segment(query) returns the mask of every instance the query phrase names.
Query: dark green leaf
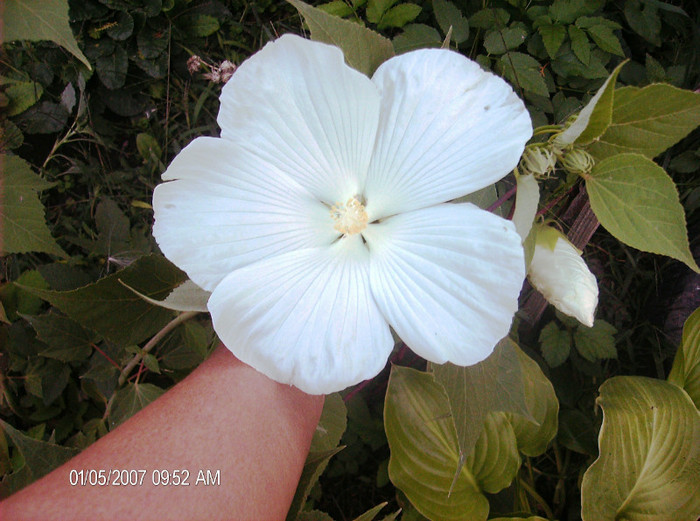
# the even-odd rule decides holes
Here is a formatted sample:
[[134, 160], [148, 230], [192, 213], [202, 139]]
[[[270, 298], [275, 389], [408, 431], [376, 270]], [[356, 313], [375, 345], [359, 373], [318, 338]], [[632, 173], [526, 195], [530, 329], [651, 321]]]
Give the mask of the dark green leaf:
[[583, 325], [579, 325], [574, 334], [574, 342], [578, 352], [586, 359], [592, 362], [601, 359], [617, 358], [614, 335], [617, 331], [612, 325], [598, 318], [591, 328]]
[[379, 29], [388, 28], [400, 28], [412, 21], [419, 15], [422, 9], [419, 5], [411, 3], [403, 3], [393, 7], [383, 15], [378, 27]]
[[643, 6], [638, 0], [626, 0], [624, 8], [625, 17], [631, 28], [646, 40], [656, 46], [660, 46], [662, 42], [660, 37], [661, 29], [661, 18], [659, 17], [657, 5], [645, 2]]
[[527, 35], [527, 31], [521, 27], [514, 27], [498, 30], [488, 31], [484, 38], [484, 47], [489, 54], [502, 54], [510, 50], [516, 49], [526, 41]]
[[121, 11], [117, 14], [116, 21], [116, 25], [110, 27], [106, 30], [106, 34], [111, 38], [115, 40], [122, 41], [127, 39], [132, 35], [134, 28], [134, 21], [132, 16], [126, 11]]
[[152, 384], [134, 383], [127, 383], [125, 387], [116, 392], [111, 403], [108, 413], [110, 430], [112, 430], [163, 394], [164, 390]]
[[591, 456], [597, 456], [597, 430], [590, 417], [577, 410], [566, 409], [561, 411], [559, 417], [559, 426], [557, 440], [559, 443], [570, 450]]
[[137, 36], [138, 51], [145, 59], [152, 59], [156, 58], [168, 49], [169, 31], [166, 27], [160, 27], [155, 29], [147, 25], [141, 30]]
[[568, 32], [571, 42], [571, 48], [576, 57], [585, 65], [588, 65], [590, 61], [590, 45], [585, 32], [574, 25], [570, 25], [568, 28]]
[[390, 41], [377, 33], [361, 25], [332, 16], [299, 0], [288, 0], [302, 15], [311, 32], [311, 39], [338, 46], [344, 53], [347, 64], [370, 77], [379, 65], [394, 55], [394, 51]]
[[128, 66], [128, 57], [126, 52], [122, 46], [116, 45], [114, 53], [104, 56], [100, 56], [96, 61], [95, 67], [101, 82], [109, 89], [117, 89], [123, 86], [125, 82]]
[[510, 19], [510, 15], [505, 9], [499, 8], [486, 8], [478, 11], [469, 18], [470, 27], [482, 29], [499, 29], [504, 28]]
[[59, 360], [64, 362], [85, 360], [92, 354], [92, 346], [96, 339], [94, 334], [84, 328], [69, 318], [51, 311], [47, 314], [38, 316], [24, 316], [37, 333], [37, 338], [50, 347], [38, 353], [42, 356]]
[[594, 25], [594, 26], [586, 28], [586, 30], [595, 43], [603, 50], [616, 55], [624, 57], [625, 55], [618, 39], [611, 28], [607, 25]]
[[98, 234], [98, 238], [95, 247], [95, 251], [107, 256], [118, 254], [130, 249], [130, 224], [129, 220], [114, 201], [104, 196], [97, 207], [95, 218]]
[[156, 255], [150, 255], [139, 259], [128, 268], [102, 279], [97, 282], [76, 290], [63, 292], [25, 288], [30, 292], [46, 300], [77, 322], [96, 331], [104, 337], [122, 345], [136, 344], [154, 334], [173, 318], [173, 312], [145, 302], [122, 284], [120, 280], [144, 294], [153, 298], [161, 299], [186, 279], [186, 275], [163, 257]]
[[393, 39], [393, 45], [397, 54], [399, 54], [422, 48], [440, 47], [442, 43], [442, 39], [437, 30], [432, 27], [422, 24], [411, 24], [404, 27], [404, 31]]
[[542, 356], [544, 357], [550, 367], [557, 367], [565, 362], [568, 358], [570, 353], [571, 341], [570, 335], [568, 331], [560, 329], [555, 322], [549, 322], [542, 330], [539, 337], [539, 341], [541, 345]]
[[65, 257], [66, 255], [53, 238], [44, 220], [44, 209], [37, 195], [39, 191], [53, 186], [33, 173], [28, 163], [17, 156], [0, 154], [0, 167], [4, 173], [0, 180], [0, 221], [3, 225], [0, 249], [2, 254], [19, 253], [34, 251], [45, 252]]
[[326, 396], [322, 413], [311, 443], [311, 447], [310, 451], [315, 452], [331, 450], [337, 447], [346, 428], [347, 424], [347, 409], [341, 396], [337, 392]]
[[62, 131], [67, 124], [69, 113], [62, 104], [45, 101], [34, 105], [20, 115], [16, 120], [22, 130], [26, 134], [43, 134], [54, 133]]
[[199, 37], [204, 37], [209, 36], [219, 30], [220, 25], [218, 19], [213, 16], [204, 14], [194, 14], [194, 15], [183, 17], [182, 22], [185, 30], [194, 36]]
[[396, 4], [398, 0], [368, 0], [366, 12], [367, 20], [371, 23], [375, 24], [379, 24], [381, 20], [384, 15], [392, 6]]
[[469, 33], [469, 25], [468, 21], [462, 14], [458, 7], [452, 2], [448, 0], [433, 0], [433, 8], [436, 19], [443, 33], [446, 34], [452, 27], [452, 39], [455, 43], [459, 44], [467, 40]]
[[14, 116], [23, 112], [36, 103], [40, 99], [43, 92], [43, 87], [38, 83], [30, 81], [15, 82], [11, 84], [4, 90], [4, 94], [9, 98], [9, 104], [7, 108], [7, 116]]
[[208, 348], [211, 342], [210, 335], [202, 325], [193, 321], [187, 321], [178, 328], [180, 335], [175, 337], [172, 341], [166, 343], [158, 354], [162, 356], [162, 363], [165, 367], [176, 370], [184, 370], [192, 368], [203, 362], [207, 355]]
[[541, 36], [548, 54], [551, 58], [555, 58], [564, 40], [566, 33], [564, 26], [557, 24], [541, 24], [537, 29]]
[[549, 97], [549, 92], [544, 77], [540, 71], [541, 67], [538, 61], [526, 54], [515, 52], [509, 52], [501, 57], [500, 63], [504, 76], [517, 88], [521, 88], [526, 91], [542, 96]]
[[339, 452], [345, 447], [338, 447], [327, 450], [310, 452], [307, 457], [296, 491], [286, 518], [287, 521], [296, 521], [297, 518], [312, 488], [316, 483], [332, 457]]

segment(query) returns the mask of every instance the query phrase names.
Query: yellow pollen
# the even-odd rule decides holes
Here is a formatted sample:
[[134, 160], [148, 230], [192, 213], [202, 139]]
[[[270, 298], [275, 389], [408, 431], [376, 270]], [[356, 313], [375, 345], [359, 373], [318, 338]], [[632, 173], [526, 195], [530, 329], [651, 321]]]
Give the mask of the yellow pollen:
[[348, 235], [359, 233], [366, 228], [368, 220], [368, 216], [362, 203], [356, 197], [350, 197], [345, 204], [339, 202], [335, 203], [330, 210], [331, 216], [335, 222], [334, 229], [341, 233]]

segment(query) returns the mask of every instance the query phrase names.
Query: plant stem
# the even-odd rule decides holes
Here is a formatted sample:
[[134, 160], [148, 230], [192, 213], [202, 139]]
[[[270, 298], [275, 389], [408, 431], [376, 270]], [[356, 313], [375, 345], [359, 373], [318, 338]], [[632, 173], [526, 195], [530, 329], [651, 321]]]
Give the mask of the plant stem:
[[137, 353], [129, 362], [122, 371], [119, 377], [118, 384], [119, 386], [123, 385], [132, 369], [141, 361], [142, 357], [146, 354], [166, 335], [182, 323], [197, 315], [200, 312], [194, 311], [182, 313], [163, 327], [159, 332], [155, 334], [143, 348], [140, 353]]
[[529, 484], [526, 480], [520, 480], [520, 484], [527, 493], [536, 501], [537, 505], [541, 507], [544, 511], [546, 515], [547, 519], [554, 519], [554, 515], [551, 509], [544, 499], [537, 493], [533, 486]]

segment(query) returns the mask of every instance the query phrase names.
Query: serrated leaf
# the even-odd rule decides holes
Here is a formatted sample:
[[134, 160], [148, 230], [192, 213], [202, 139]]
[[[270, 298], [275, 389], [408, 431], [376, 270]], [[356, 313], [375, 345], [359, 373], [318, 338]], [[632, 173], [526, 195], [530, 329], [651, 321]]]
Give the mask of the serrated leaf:
[[649, 159], [639, 154], [629, 154], [625, 153], [610, 157], [597, 163], [586, 181], [586, 187], [594, 213], [603, 226], [619, 240], [640, 250], [670, 256], [683, 262], [696, 272], [700, 271], [690, 251], [686, 230], [684, 210], [679, 201], [678, 194], [674, 183], [664, 170]]
[[44, 209], [37, 196], [37, 192], [53, 186], [32, 172], [29, 164], [18, 156], [0, 154], [0, 167], [4, 173], [0, 180], [0, 221], [3, 225], [2, 234], [0, 238], [0, 252], [4, 255], [15, 253], [24, 253], [32, 251], [49, 253], [63, 257], [67, 256], [54, 240], [44, 220]]
[[551, 58], [555, 58], [564, 40], [566, 33], [564, 26], [557, 24], [546, 23], [540, 25], [537, 29], [542, 38], [546, 51]]
[[86, 360], [92, 352], [92, 345], [96, 339], [94, 333], [87, 330], [69, 318], [51, 311], [47, 314], [38, 316], [24, 316], [37, 333], [37, 338], [49, 346], [38, 354], [42, 356], [59, 360], [65, 362]]
[[588, 144], [602, 135], [610, 125], [612, 121], [616, 81], [621, 69], [627, 62], [625, 61], [618, 65], [595, 94], [581, 111], [573, 123], [554, 139], [557, 144], [563, 146], [574, 143], [581, 145]]
[[486, 520], [489, 508], [488, 501], [481, 493], [474, 477], [466, 467], [462, 469], [455, 426], [451, 416], [449, 401], [443, 387], [430, 374], [398, 366], [393, 366], [385, 398], [384, 422], [390, 449], [389, 475], [393, 483], [402, 490], [420, 513], [431, 519], [448, 519], [469, 521]]
[[43, 87], [38, 83], [30, 81], [24, 82], [16, 82], [11, 84], [4, 90], [4, 94], [9, 98], [9, 103], [7, 107], [7, 116], [14, 116], [23, 112], [36, 103], [40, 98], [43, 93]]
[[377, 27], [381, 29], [388, 28], [400, 28], [412, 21], [419, 15], [422, 9], [419, 5], [411, 3], [403, 3], [393, 7], [383, 15]]
[[439, 47], [443, 44], [440, 35], [435, 28], [422, 24], [411, 24], [404, 27], [404, 31], [393, 39], [393, 45], [396, 53], [399, 54], [422, 48]]
[[568, 331], [560, 329], [555, 322], [550, 322], [540, 331], [539, 341], [541, 345], [541, 352], [548, 365], [553, 368], [557, 367], [564, 363], [569, 357], [571, 345], [571, 339]]
[[526, 91], [542, 96], [549, 96], [548, 89], [544, 78], [540, 72], [540, 66], [539, 62], [530, 56], [519, 52], [509, 52], [502, 56], [500, 62], [505, 77], [517, 88], [521, 88]]
[[696, 407], [700, 410], [700, 308], [694, 311], [684, 324], [681, 344], [674, 359], [673, 365], [668, 377], [668, 381], [677, 385], [685, 390], [693, 401]]
[[24, 461], [23, 465], [12, 474], [7, 474], [0, 483], [0, 498], [6, 497], [43, 476], [67, 461], [77, 454], [80, 450], [60, 446], [50, 443], [36, 440], [15, 429], [11, 425], [0, 419], [0, 426], [5, 435], [10, 439]]
[[614, 336], [617, 332], [616, 328], [603, 320], [598, 319], [592, 327], [588, 327], [582, 324], [578, 326], [574, 334], [574, 343], [579, 354], [587, 360], [593, 362], [600, 359], [606, 359], [617, 358], [617, 353]]
[[489, 54], [502, 54], [510, 50], [516, 49], [526, 41], [527, 35], [527, 31], [521, 27], [513, 27], [500, 30], [495, 30], [487, 32], [484, 38], [484, 47]]
[[436, 381], [443, 386], [447, 395], [457, 433], [460, 453], [464, 458], [471, 453], [482, 430], [483, 422], [487, 414], [492, 411], [500, 411], [517, 413], [532, 419], [527, 407], [523, 390], [524, 383], [520, 361], [517, 352], [517, 347], [511, 339], [507, 338], [498, 343], [494, 351], [486, 360], [469, 367], [462, 367], [447, 363], [442, 365], [430, 364]]
[[146, 406], [162, 395], [165, 391], [163, 389], [151, 384], [137, 383], [132, 383], [128, 382], [126, 386], [116, 392], [113, 398], [108, 411], [109, 423], [110, 430], [112, 430]]
[[186, 275], [160, 255], [149, 255], [141, 258], [127, 268], [87, 286], [71, 291], [54, 291], [25, 288], [29, 292], [47, 301], [83, 326], [94, 330], [104, 337], [120, 345], [133, 345], [153, 335], [173, 318], [172, 311], [149, 304], [121, 284], [120, 280], [150, 297], [158, 299], [164, 296], [186, 279]]
[[347, 4], [342, 0], [333, 0], [333, 1], [318, 5], [317, 8], [333, 16], [344, 18], [349, 16], [354, 13], [353, 7]]
[[450, 28], [452, 28], [452, 34], [451, 38], [455, 43], [459, 44], [467, 40], [469, 33], [469, 24], [467, 18], [464, 17], [458, 7], [452, 2], [448, 0], [432, 0], [433, 8], [436, 19], [443, 33], [447, 34]]
[[633, 87], [623, 87], [615, 91], [612, 119], [612, 123], [598, 141], [590, 146], [588, 150], [596, 159], [601, 159], [625, 152], [638, 152], [652, 159], [682, 139], [700, 124], [700, 94], [678, 88], [665, 84], [654, 84], [643, 88]]
[[607, 25], [596, 25], [587, 28], [586, 31], [596, 44], [603, 50], [610, 53], [623, 57], [625, 56], [620, 43], [616, 35], [614, 34], [612, 29]]
[[588, 65], [590, 61], [590, 46], [588, 38], [583, 30], [580, 29], [574, 25], [570, 25], [568, 28], [568, 32], [571, 42], [571, 48], [576, 57], [585, 65]]
[[537, 363], [518, 347], [516, 349], [523, 376], [525, 402], [531, 418], [526, 418], [520, 414], [504, 413], [512, 426], [517, 443], [518, 450], [527, 456], [534, 457], [544, 453], [548, 445], [557, 434], [559, 403], [553, 386], [544, 374]]
[[299, 12], [303, 17], [311, 32], [311, 39], [338, 46], [344, 53], [347, 64], [370, 77], [379, 65], [394, 55], [393, 47], [390, 41], [377, 33], [359, 24], [330, 15], [299, 0], [288, 0]]
[[700, 465], [700, 415], [687, 394], [676, 386], [667, 382], [643, 377], [618, 376], [607, 380], [601, 387], [597, 403], [603, 410], [603, 422], [599, 438], [600, 456], [584, 474], [582, 486], [582, 516], [584, 521], [603, 521], [625, 519], [631, 521], [654, 519], [695, 519], [700, 513], [700, 495], [697, 488]]
[[469, 19], [470, 26], [481, 29], [497, 29], [504, 28], [510, 19], [510, 14], [505, 9], [499, 8], [486, 8], [478, 11], [472, 15]]
[[67, 50], [82, 62], [91, 70], [91, 65], [78, 46], [69, 24], [68, 7], [68, 0], [6, 0], [4, 4], [3, 21], [3, 30], [0, 34], [0, 41], [7, 42], [18, 40], [50, 40]]
[[382, 17], [390, 8], [396, 4], [398, 0], [368, 0], [367, 5], [366, 13], [367, 19], [370, 23], [377, 24], [381, 21]]

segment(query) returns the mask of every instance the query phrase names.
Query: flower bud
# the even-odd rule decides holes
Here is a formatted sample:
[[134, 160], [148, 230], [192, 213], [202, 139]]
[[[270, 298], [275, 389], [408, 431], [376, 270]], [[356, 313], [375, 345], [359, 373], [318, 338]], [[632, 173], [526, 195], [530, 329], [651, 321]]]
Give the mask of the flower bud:
[[594, 322], [594, 315], [598, 300], [598, 288], [596, 278], [589, 270], [579, 251], [558, 231], [551, 227], [543, 226], [537, 229], [537, 238], [533, 257], [528, 270], [528, 276], [532, 286], [540, 292], [548, 301], [564, 314], [575, 317], [578, 321], [591, 328]]
[[581, 149], [573, 149], [565, 154], [561, 162], [562, 165], [568, 172], [582, 176], [589, 174], [595, 165], [595, 161], [589, 153]]
[[527, 147], [525, 150], [520, 162], [520, 170], [523, 175], [533, 175], [539, 178], [546, 177], [553, 171], [556, 163], [556, 157], [549, 148], [539, 147]]

